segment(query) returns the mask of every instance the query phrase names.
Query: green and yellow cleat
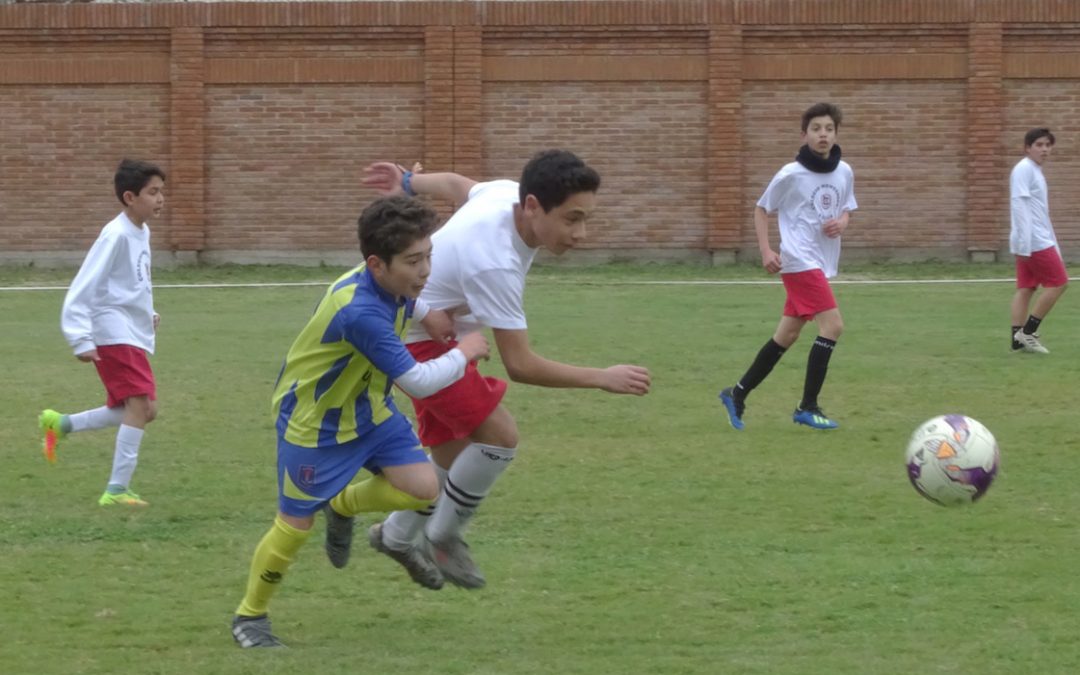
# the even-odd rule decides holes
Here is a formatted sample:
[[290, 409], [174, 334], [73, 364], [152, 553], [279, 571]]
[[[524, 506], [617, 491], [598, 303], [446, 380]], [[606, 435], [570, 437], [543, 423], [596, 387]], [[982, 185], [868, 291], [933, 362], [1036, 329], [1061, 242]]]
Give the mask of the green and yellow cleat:
[[66, 434], [61, 427], [61, 422], [63, 415], [57, 411], [50, 409], [46, 409], [41, 412], [38, 419], [39, 427], [43, 434], [43, 444], [42, 449], [45, 459], [50, 463], [56, 463], [56, 448], [59, 442]]
[[111, 493], [107, 491], [99, 498], [98, 503], [101, 506], [117, 506], [144, 507], [150, 504], [142, 499], [135, 493], [127, 489], [124, 493]]

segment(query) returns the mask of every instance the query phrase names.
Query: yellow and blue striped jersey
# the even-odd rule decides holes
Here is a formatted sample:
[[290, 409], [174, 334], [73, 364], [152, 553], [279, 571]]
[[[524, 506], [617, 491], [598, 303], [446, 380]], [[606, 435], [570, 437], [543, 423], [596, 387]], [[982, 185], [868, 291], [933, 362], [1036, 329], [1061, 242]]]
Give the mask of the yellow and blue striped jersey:
[[342, 276], [330, 286], [309, 321], [289, 350], [273, 393], [273, 407], [279, 436], [289, 443], [304, 447], [327, 447], [349, 442], [370, 433], [374, 428], [399, 412], [392, 398], [392, 381], [415, 366], [416, 362], [401, 342], [416, 304], [411, 300], [398, 301], [377, 284], [363, 264]]

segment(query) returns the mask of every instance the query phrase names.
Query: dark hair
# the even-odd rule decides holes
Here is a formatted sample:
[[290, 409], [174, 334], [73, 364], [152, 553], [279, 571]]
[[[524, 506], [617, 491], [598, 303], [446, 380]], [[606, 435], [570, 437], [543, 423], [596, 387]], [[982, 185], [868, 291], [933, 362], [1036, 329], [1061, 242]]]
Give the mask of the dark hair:
[[405, 250], [418, 240], [431, 235], [436, 229], [438, 222], [436, 212], [421, 200], [402, 195], [377, 199], [364, 209], [358, 220], [358, 237], [362, 254], [365, 259], [374, 254], [389, 265], [393, 257]]
[[833, 121], [836, 129], [838, 130], [842, 121], [842, 114], [840, 108], [834, 104], [821, 102], [815, 104], [810, 107], [802, 114], [801, 121], [801, 129], [804, 134], [807, 130], [810, 122], [813, 118], [824, 116], [829, 116]]
[[536, 198], [545, 213], [562, 204], [572, 195], [583, 192], [596, 192], [600, 184], [600, 175], [571, 152], [563, 150], [545, 150], [533, 156], [524, 168], [520, 182], [519, 193], [520, 202], [523, 206], [527, 196], [531, 194]]
[[1051, 146], [1055, 145], [1055, 138], [1052, 132], [1047, 128], [1035, 128], [1030, 130], [1026, 133], [1024, 138], [1025, 148], [1031, 147], [1035, 142], [1044, 137], [1047, 137]]
[[161, 168], [154, 164], [138, 160], [123, 159], [119, 165], [114, 176], [114, 182], [116, 195], [123, 205], [127, 205], [123, 197], [124, 193], [130, 191], [137, 195], [142, 191], [154, 176], [160, 177], [164, 183], [166, 179], [166, 174]]

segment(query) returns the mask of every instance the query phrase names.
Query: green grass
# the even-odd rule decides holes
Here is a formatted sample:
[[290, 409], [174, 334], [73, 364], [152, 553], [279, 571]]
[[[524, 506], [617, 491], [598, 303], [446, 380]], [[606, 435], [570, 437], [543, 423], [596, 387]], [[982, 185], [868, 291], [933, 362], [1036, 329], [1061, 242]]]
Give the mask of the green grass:
[[[602, 673], [894, 674], [899, 673], [1071, 673], [1080, 669], [1076, 631], [1080, 442], [1075, 432], [1080, 319], [1068, 294], [1042, 329], [1050, 357], [1007, 354], [1009, 283], [835, 286], [846, 324], [821, 401], [843, 428], [829, 434], [794, 426], [789, 417], [801, 391], [809, 331], [749, 400], [746, 432], [731, 431], [714, 396], [740, 376], [776, 324], [784, 291], [773, 285], [618, 285], [627, 280], [766, 279], [755, 267], [612, 266], [596, 269], [536, 269], [526, 299], [533, 345], [544, 356], [584, 364], [643, 363], [654, 373], [654, 391], [644, 399], [512, 385], [506, 402], [519, 421], [522, 449], [469, 530], [474, 552], [490, 581], [484, 591], [423, 591], [361, 541], [348, 569], [334, 570], [321, 552], [322, 521], [273, 602], [275, 629], [293, 649], [274, 653], [246, 653], [233, 645], [226, 626], [243, 590], [251, 553], [275, 512], [274, 439], [267, 400], [283, 354], [322, 292], [320, 287], [155, 290], [163, 320], [154, 365], [160, 385], [161, 418], [148, 429], [134, 486], [153, 506], [140, 513], [105, 511], [94, 504], [108, 475], [113, 434], [95, 431], [66, 439], [52, 468], [40, 458], [34, 418], [42, 406], [74, 410], [100, 405], [104, 397], [92, 368], [71, 359], [57, 328], [61, 291], [0, 292], [0, 345], [7, 385], [0, 394], [0, 489], [5, 525], [1, 530], [3, 673], [445, 673], [449, 674]], [[971, 509], [942, 509], [921, 499], [907, 483], [901, 456], [909, 433], [925, 418], [958, 410], [985, 422], [1002, 444], [1004, 471], [985, 499]], [[333, 280], [337, 269], [214, 268], [156, 272], [155, 282]], [[1007, 265], [951, 267], [944, 264], [849, 267], [847, 278], [1008, 277]], [[0, 285], [68, 283], [72, 271], [0, 270]]]

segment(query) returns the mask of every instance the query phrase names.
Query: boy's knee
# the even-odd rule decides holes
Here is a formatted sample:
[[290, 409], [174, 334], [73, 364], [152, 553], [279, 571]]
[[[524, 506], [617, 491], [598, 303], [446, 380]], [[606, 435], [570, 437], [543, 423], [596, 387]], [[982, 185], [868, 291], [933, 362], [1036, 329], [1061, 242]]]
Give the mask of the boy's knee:
[[517, 447], [519, 440], [518, 428], [514, 419], [511, 415], [500, 407], [474, 431], [470, 437], [472, 441], [493, 445], [498, 447], [513, 448]]
[[144, 398], [141, 403], [136, 409], [136, 414], [139, 415], [144, 423], [152, 422], [157, 416], [157, 406], [155, 401]]
[[498, 434], [495, 441], [488, 443], [491, 445], [504, 448], [516, 448], [519, 442], [519, 438], [516, 427], [515, 428], [507, 430], [504, 433]]
[[[402, 467], [389, 467], [384, 470], [384, 476], [389, 485], [410, 498], [428, 503], [435, 500], [439, 496], [440, 487], [438, 477], [431, 466], [424, 464], [415, 464]], [[421, 508], [418, 506], [409, 508]]]
[[800, 332], [798, 331], [788, 331], [783, 333], [777, 332], [772, 338], [775, 343], [786, 350], [792, 347], [799, 338]]
[[146, 396], [139, 396], [127, 399], [125, 406], [126, 412], [136, 421], [146, 424], [154, 420], [157, 416], [157, 406], [156, 401], [150, 399]]
[[412, 488], [406, 491], [409, 495], [419, 500], [426, 502], [432, 502], [439, 496], [439, 482], [433, 471], [430, 476], [417, 481], [414, 485], [410, 486]]

